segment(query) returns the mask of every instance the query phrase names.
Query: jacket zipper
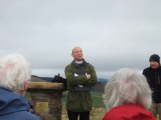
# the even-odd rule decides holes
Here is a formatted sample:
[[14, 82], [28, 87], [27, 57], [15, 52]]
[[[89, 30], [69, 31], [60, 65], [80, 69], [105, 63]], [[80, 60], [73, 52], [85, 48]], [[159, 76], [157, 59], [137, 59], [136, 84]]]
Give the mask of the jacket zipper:
[[161, 74], [158, 74], [158, 82], [160, 86], [160, 76], [159, 75]]

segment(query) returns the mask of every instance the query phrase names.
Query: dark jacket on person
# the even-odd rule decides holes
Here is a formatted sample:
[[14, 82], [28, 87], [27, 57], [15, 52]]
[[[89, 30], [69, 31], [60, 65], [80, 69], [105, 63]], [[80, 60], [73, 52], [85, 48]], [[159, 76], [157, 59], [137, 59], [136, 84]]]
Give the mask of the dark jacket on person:
[[25, 98], [18, 94], [11, 91], [11, 90], [3, 88], [0, 87], [0, 120], [41, 120], [38, 117], [29, 112], [28, 112], [30, 108], [30, 106], [26, 100], [25, 99]]
[[[67, 109], [71, 111], [78, 112], [90, 111], [92, 107], [92, 100], [90, 92], [91, 88], [91, 87], [95, 85], [97, 81], [97, 78], [95, 70], [93, 66], [85, 61], [84, 60], [82, 64], [76, 64], [74, 60], [71, 64], [67, 65], [65, 69], [65, 73], [67, 80], [67, 87], [68, 91], [67, 100]], [[89, 79], [86, 78], [85, 73], [87, 73], [91, 75], [91, 78]]]
[[147, 79], [148, 82], [150, 87], [151, 87], [153, 93], [152, 94], [153, 102], [156, 103], [161, 103], [161, 66], [157, 69], [153, 69], [150, 67], [149, 67], [145, 69], [144, 69], [143, 73]]

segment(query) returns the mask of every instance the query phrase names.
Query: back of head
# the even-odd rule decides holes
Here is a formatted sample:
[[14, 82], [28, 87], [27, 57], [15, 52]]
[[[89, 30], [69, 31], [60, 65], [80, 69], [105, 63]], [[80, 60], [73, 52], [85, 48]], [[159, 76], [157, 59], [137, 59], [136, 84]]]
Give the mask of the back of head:
[[30, 80], [31, 75], [31, 71], [29, 63], [27, 61], [22, 55], [18, 54], [12, 54], [5, 56], [0, 59], [0, 87], [7, 88], [13, 90], [23, 90], [24, 88], [24, 83], [28, 81], [29, 80]]
[[125, 104], [138, 104], [144, 107], [145, 108], [149, 108], [151, 105], [151, 91], [145, 77], [140, 73], [132, 69], [127, 68], [123, 68], [118, 71], [112, 76], [110, 81], [106, 84], [105, 88], [104, 99], [105, 104], [108, 110], [114, 107]]

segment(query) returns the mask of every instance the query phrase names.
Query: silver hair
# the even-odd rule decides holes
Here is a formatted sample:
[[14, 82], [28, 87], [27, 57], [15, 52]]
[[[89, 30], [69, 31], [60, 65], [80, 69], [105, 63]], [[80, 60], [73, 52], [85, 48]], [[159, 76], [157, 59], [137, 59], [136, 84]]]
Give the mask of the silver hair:
[[151, 93], [152, 93], [150, 88], [145, 77], [140, 73], [132, 69], [128, 68], [123, 68], [118, 71], [112, 76], [110, 81], [106, 84], [104, 93], [103, 98], [104, 98], [104, 102], [107, 108], [107, 110], [110, 110], [111, 108], [125, 104], [138, 104], [142, 106], [147, 109], [149, 109], [151, 106], [152, 102]]
[[23, 90], [24, 88], [24, 83], [30, 80], [31, 76], [31, 71], [30, 64], [28, 62], [22, 55], [18, 54], [11, 54], [6, 56], [5, 56], [0, 59], [0, 87], [9, 88], [7, 89], [16, 90]]

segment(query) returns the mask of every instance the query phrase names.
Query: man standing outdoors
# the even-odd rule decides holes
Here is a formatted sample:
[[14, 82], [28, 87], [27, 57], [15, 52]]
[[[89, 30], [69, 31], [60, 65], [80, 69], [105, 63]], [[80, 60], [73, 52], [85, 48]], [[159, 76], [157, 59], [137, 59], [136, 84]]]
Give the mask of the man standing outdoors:
[[161, 120], [161, 72], [160, 59], [159, 55], [155, 54], [154, 54], [152, 55], [151, 55], [149, 60], [150, 64], [150, 67], [149, 67], [145, 69], [144, 69], [143, 73], [146, 77], [149, 84], [153, 92], [152, 96], [153, 102], [152, 111], [156, 118], [158, 114], [159, 115], [159, 119]]
[[89, 63], [84, 60], [83, 56], [83, 52], [81, 48], [79, 47], [74, 47], [72, 50], [72, 54], [71, 54], [74, 60], [68, 65], [67, 65], [65, 69], [65, 73], [67, 80], [67, 87], [68, 91], [67, 100], [67, 106], [66, 104], [68, 116], [69, 120], [78, 120], [78, 117], [80, 117], [80, 120], [89, 120], [89, 117], [90, 111], [92, 107], [92, 101], [90, 92], [91, 88], [91, 87], [95, 85], [97, 81], [97, 78], [95, 70], [93, 66]]

